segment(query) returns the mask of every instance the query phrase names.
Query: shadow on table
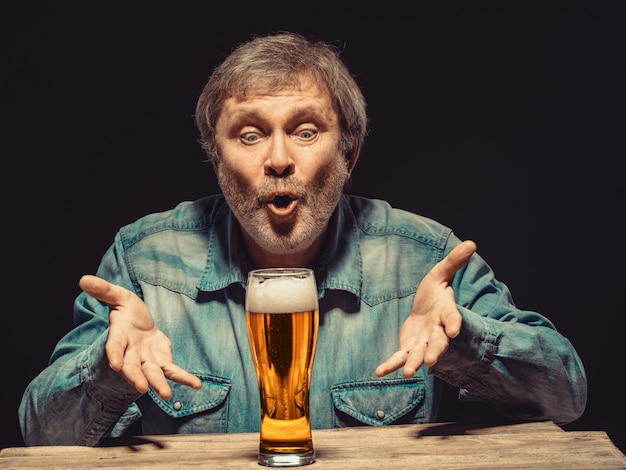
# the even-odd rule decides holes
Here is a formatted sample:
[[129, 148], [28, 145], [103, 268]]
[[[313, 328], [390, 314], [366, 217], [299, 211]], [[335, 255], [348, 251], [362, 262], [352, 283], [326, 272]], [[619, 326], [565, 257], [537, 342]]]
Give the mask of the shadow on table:
[[164, 449], [166, 446], [156, 438], [137, 436], [129, 436], [127, 437], [103, 439], [97, 447], [116, 447], [123, 446], [128, 448], [129, 450], [138, 451], [140, 446], [151, 445], [160, 449]]
[[434, 423], [426, 428], [415, 432], [417, 437], [428, 436], [445, 436], [464, 435], [487, 434], [498, 431], [498, 429], [503, 427], [522, 423], [515, 421], [511, 421], [509, 422], [485, 423]]

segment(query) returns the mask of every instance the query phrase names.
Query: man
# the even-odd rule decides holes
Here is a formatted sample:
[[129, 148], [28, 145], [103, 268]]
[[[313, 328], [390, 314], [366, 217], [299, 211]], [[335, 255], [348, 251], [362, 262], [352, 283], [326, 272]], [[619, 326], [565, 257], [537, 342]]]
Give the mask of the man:
[[449, 229], [431, 220], [389, 207], [388, 203], [343, 194], [365, 137], [367, 121], [363, 94], [333, 48], [287, 33], [257, 38], [237, 48], [211, 76], [199, 99], [196, 116], [201, 142], [216, 173], [223, 194], [181, 204], [171, 211], [149, 215], [119, 230], [95, 276], [83, 276], [74, 309], [76, 327], [57, 344], [48, 367], [27, 387], [18, 413], [26, 445], [53, 444], [97, 445], [103, 437], [120, 435], [138, 421], [144, 434], [204, 432], [250, 432], [259, 430], [257, 381], [247, 341], [244, 305], [247, 272], [255, 267], [308, 266], [315, 270], [320, 297], [320, 326], [310, 397], [313, 428], [429, 422], [436, 419], [443, 380], [460, 389], [461, 395], [483, 400], [517, 420], [552, 420], [561, 424], [576, 420], [584, 411], [587, 390], [584, 368], [573, 346], [540, 314], [516, 309], [506, 286], [497, 280], [470, 240], [462, 242]]

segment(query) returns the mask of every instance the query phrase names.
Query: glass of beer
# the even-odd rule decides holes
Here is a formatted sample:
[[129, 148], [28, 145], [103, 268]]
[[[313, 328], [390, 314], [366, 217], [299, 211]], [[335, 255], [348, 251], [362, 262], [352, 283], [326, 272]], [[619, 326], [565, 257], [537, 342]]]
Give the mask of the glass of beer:
[[260, 429], [259, 464], [272, 467], [302, 466], [313, 463], [315, 459], [310, 421], [309, 397], [311, 376], [316, 347], [319, 317], [318, 308], [317, 288], [313, 271], [307, 268], [273, 268], [254, 270], [249, 273], [246, 297], [247, 327], [250, 347], [256, 370], [260, 395]]

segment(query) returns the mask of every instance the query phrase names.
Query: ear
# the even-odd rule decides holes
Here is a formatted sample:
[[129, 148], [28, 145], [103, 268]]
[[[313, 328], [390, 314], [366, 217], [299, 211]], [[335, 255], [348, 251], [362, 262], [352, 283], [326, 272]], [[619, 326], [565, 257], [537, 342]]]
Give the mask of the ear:
[[349, 172], [348, 176], [349, 178], [358, 160], [360, 152], [360, 144], [357, 144], [349, 155], [346, 156], [348, 163], [348, 172]]

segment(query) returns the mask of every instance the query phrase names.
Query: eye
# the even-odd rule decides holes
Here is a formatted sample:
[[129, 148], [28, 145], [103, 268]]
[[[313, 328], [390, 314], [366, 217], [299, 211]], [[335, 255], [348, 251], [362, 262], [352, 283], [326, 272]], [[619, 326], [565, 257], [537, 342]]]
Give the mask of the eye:
[[246, 132], [240, 135], [240, 139], [245, 143], [254, 143], [260, 140], [261, 136], [256, 132]]
[[304, 129], [299, 131], [295, 134], [301, 139], [306, 140], [310, 140], [314, 138], [317, 134], [318, 133], [314, 130], [310, 129]]

